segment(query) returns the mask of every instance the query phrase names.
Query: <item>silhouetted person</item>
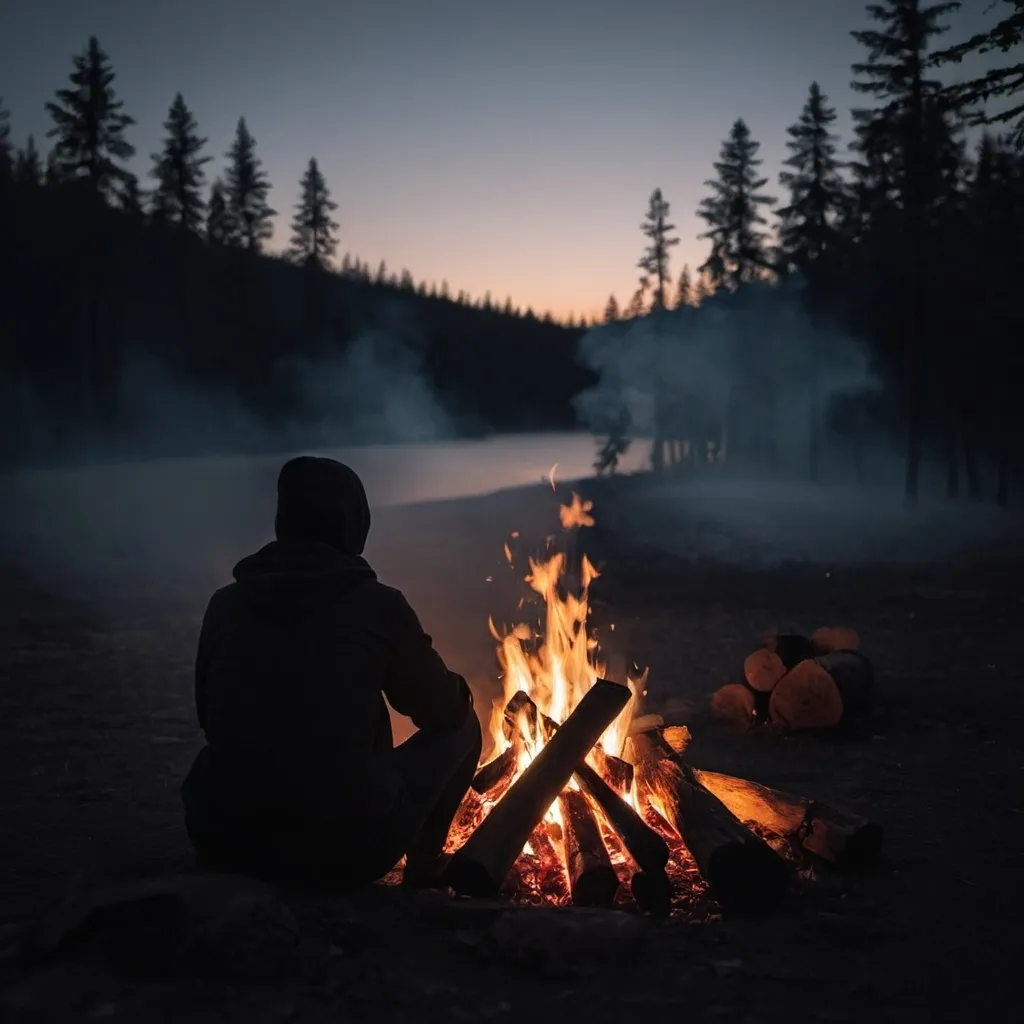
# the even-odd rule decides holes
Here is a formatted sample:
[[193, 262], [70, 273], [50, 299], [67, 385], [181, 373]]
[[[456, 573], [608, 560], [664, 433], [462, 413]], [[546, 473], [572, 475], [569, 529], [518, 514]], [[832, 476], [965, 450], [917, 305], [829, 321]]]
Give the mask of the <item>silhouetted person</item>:
[[[188, 833], [203, 859], [220, 867], [262, 875], [329, 883], [370, 881], [387, 873], [405, 853], [407, 884], [427, 884], [437, 875], [438, 859], [452, 819], [472, 779], [481, 752], [481, 733], [468, 684], [445, 666], [401, 592], [382, 585], [361, 555], [371, 522], [364, 487], [354, 470], [329, 458], [300, 457], [286, 463], [279, 474], [275, 541], [237, 563], [234, 582], [213, 594], [203, 622], [196, 662], [196, 706], [206, 742], [182, 787]], [[410, 717], [420, 731], [395, 749], [384, 695], [397, 711]]]

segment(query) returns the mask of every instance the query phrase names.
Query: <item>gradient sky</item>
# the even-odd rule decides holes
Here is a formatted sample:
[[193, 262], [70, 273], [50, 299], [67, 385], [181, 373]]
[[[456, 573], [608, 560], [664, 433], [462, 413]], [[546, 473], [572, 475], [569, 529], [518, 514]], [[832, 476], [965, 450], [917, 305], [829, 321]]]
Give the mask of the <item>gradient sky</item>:
[[[864, 0], [365, 0], [173, 0], [0, 0], [0, 88], [19, 145], [30, 131], [39, 145], [50, 125], [43, 105], [66, 81], [73, 56], [94, 33], [114, 61], [119, 95], [138, 124], [130, 131], [139, 172], [148, 172], [171, 98], [180, 89], [197, 117], [219, 172], [238, 117], [245, 115], [273, 184], [270, 204], [290, 218], [301, 170], [316, 155], [339, 205], [340, 249], [377, 262], [481, 296], [485, 292], [560, 315], [599, 312], [611, 291], [624, 303], [634, 291], [643, 240], [638, 228], [653, 186], [663, 188], [682, 242], [673, 252], [673, 272], [701, 263], [707, 252], [695, 211], [730, 123], [742, 115], [761, 144], [765, 171], [775, 184], [788, 126], [797, 118], [811, 81], [817, 80], [841, 112], [840, 131], [849, 129], [850, 66], [861, 54], [849, 31], [864, 24]], [[984, 0], [968, 0], [954, 27], [956, 38], [991, 21]], [[274, 247], [287, 243], [287, 225], [279, 222]]]

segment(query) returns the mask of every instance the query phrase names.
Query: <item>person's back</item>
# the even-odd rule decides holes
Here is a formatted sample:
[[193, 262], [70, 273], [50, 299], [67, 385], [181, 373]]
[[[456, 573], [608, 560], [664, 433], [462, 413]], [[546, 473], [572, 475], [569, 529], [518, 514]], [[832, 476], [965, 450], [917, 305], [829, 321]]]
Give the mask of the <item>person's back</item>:
[[305, 458], [287, 463], [279, 480], [278, 539], [236, 565], [235, 582], [215, 593], [206, 612], [196, 662], [196, 709], [208, 742], [183, 786], [189, 834], [203, 855], [231, 866], [266, 872], [371, 877], [384, 873], [408, 847], [423, 818], [423, 795], [406, 775], [400, 750], [394, 750], [384, 693], [398, 712], [409, 715], [427, 738], [459, 750], [459, 763], [470, 759], [470, 774], [479, 753], [479, 733], [465, 681], [447, 670], [402, 594], [381, 584], [360, 554], [369, 528], [369, 510], [358, 476], [337, 462]]

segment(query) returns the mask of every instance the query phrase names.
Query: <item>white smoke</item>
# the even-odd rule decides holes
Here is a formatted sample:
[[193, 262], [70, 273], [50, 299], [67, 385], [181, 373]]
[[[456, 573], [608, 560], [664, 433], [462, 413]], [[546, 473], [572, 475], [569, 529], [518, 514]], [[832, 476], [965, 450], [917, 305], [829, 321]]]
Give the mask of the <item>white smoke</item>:
[[777, 468], [805, 460], [813, 414], [823, 424], [827, 405], [835, 397], [877, 388], [864, 347], [832, 326], [814, 324], [805, 311], [798, 286], [777, 287], [761, 284], [713, 297], [697, 308], [690, 307], [592, 328], [581, 340], [580, 359], [600, 376], [599, 383], [576, 398], [578, 411], [595, 433], [606, 433], [628, 418], [630, 436], [649, 437], [656, 431], [655, 409], [660, 407], [672, 439], [697, 443], [712, 439], [749, 458], [769, 458]]

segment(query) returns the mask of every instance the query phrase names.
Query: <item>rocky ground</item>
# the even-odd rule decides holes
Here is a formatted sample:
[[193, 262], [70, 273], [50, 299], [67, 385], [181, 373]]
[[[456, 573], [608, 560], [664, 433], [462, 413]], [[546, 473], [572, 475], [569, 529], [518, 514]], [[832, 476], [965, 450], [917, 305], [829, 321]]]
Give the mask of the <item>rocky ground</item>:
[[[811, 562], [744, 568], [742, 563], [654, 555], [641, 537], [597, 526], [586, 544], [608, 569], [595, 588], [595, 622], [606, 635], [613, 621], [621, 652], [651, 666], [649, 706], [673, 705], [694, 731], [693, 763], [850, 805], [885, 824], [885, 860], [866, 874], [824, 875], [814, 884], [796, 885], [784, 908], [764, 919], [653, 922], [620, 912], [541, 910], [462, 901], [379, 886], [346, 896], [272, 890], [244, 880], [201, 876], [192, 867], [179, 816], [178, 785], [199, 743], [191, 703], [190, 667], [202, 602], [157, 594], [116, 610], [83, 602], [10, 561], [0, 581], [0, 961], [4, 1020], [31, 1021], [106, 1019], [188, 1021], [447, 1020], [616, 1020], [687, 1014], [693, 1019], [863, 1021], [1016, 1020], [1016, 938], [1024, 906], [1024, 753], [1019, 731], [1024, 560], [1017, 549], [975, 550], [925, 565], [841, 567]], [[843, 737], [784, 737], [769, 728], [743, 736], [723, 731], [706, 719], [707, 696], [734, 673], [761, 633], [772, 628], [809, 630], [826, 623], [854, 625], [878, 668], [881, 706], [869, 724]]]

